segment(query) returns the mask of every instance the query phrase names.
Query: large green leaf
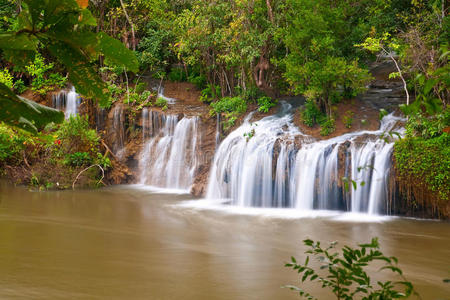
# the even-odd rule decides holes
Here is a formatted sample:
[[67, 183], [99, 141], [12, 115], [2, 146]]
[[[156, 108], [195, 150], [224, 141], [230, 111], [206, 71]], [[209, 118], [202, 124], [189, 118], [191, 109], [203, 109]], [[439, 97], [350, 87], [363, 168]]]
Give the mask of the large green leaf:
[[98, 38], [99, 42], [98, 47], [99, 51], [111, 62], [118, 65], [126, 67], [129, 70], [133, 72], [138, 72], [139, 66], [138, 60], [133, 52], [125, 47], [121, 42], [109, 36], [105, 33], [102, 32], [98, 34]]
[[13, 63], [16, 67], [24, 68], [34, 62], [36, 52], [34, 51], [29, 51], [6, 49], [2, 49], [3, 51], [4, 58], [8, 61]]
[[64, 114], [57, 110], [39, 104], [35, 102], [16, 95], [6, 86], [0, 82], [0, 121], [2, 121], [9, 125], [16, 126], [34, 133], [43, 128], [47, 124], [51, 122], [59, 123], [64, 120]]
[[38, 27], [36, 26], [39, 22], [39, 21], [41, 14], [45, 9], [48, 3], [48, 0], [24, 0], [24, 1], [27, 5], [31, 16], [31, 20], [34, 27]]
[[13, 33], [0, 33], [0, 48], [3, 49], [19, 50], [30, 51], [35, 51], [37, 47], [38, 42], [37, 38], [31, 35], [23, 33], [19, 34]]
[[78, 50], [62, 42], [58, 42], [47, 47], [53, 56], [57, 58], [67, 69], [69, 73], [69, 80], [76, 88], [79, 93], [86, 97], [98, 100], [102, 106], [108, 102], [109, 98], [108, 90], [106, 85], [99, 76], [85, 56]]

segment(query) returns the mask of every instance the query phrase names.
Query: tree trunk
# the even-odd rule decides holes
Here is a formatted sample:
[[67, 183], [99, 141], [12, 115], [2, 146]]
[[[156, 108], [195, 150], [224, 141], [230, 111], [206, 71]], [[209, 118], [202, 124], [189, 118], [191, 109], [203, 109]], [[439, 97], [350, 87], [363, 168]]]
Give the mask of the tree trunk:
[[136, 41], [135, 34], [134, 25], [129, 16], [126, 10], [125, 6], [123, 2], [123, 0], [120, 0], [121, 5], [124, 12], [126, 18], [131, 27], [132, 39], [131, 45], [133, 50], [135, 51], [136, 49]]

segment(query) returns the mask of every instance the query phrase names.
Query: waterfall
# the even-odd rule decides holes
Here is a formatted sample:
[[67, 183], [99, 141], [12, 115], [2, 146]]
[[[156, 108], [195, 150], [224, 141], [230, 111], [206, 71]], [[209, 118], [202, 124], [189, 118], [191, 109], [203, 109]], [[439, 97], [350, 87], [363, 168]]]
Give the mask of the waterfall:
[[141, 153], [139, 162], [140, 174], [140, 183], [143, 184], [166, 188], [188, 190], [191, 186], [193, 182], [196, 168], [198, 164], [197, 147], [199, 137], [198, 132], [199, 117], [184, 117], [179, 119], [177, 115], [167, 115], [157, 112], [144, 109], [142, 113], [142, 135], [145, 142], [144, 147]]
[[[207, 198], [214, 199], [231, 199], [232, 205], [259, 207], [288, 207], [304, 210], [320, 209], [325, 210], [344, 210], [374, 214], [382, 213], [387, 199], [387, 182], [393, 145], [380, 138], [383, 132], [391, 130], [401, 119], [392, 115], [386, 116], [382, 121], [380, 129], [375, 131], [363, 131], [352, 133], [321, 141], [315, 141], [301, 133], [292, 123], [292, 115], [284, 103], [283, 112], [273, 116], [266, 117], [254, 123], [250, 122], [252, 114], [247, 117], [242, 125], [226, 137], [218, 147], [212, 166], [208, 185]], [[345, 193], [341, 177], [350, 176], [358, 185], [357, 189]]]
[[125, 148], [125, 114], [122, 106], [123, 105], [119, 104], [114, 106], [113, 111], [112, 131], [115, 136], [113, 146], [113, 151], [121, 160], [124, 154]]
[[79, 107], [81, 103], [81, 97], [76, 92], [75, 87], [72, 86], [70, 91], [61, 90], [58, 94], [53, 95], [52, 100], [52, 106], [59, 110], [64, 111], [66, 120], [71, 116], [79, 114]]

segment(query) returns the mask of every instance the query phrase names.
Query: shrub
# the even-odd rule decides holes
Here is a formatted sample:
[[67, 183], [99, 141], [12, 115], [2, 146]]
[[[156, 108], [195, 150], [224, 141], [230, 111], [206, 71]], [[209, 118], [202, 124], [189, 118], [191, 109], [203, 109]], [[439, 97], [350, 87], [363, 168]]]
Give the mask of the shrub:
[[420, 113], [415, 114], [411, 115], [406, 125], [406, 130], [407, 136], [416, 136], [428, 139], [440, 136], [443, 132], [444, 128], [450, 127], [450, 107], [448, 109], [434, 116], [427, 117]]
[[267, 113], [272, 107], [276, 106], [277, 102], [277, 100], [266, 96], [264, 96], [257, 99], [257, 102], [259, 106], [258, 110], [261, 112]]
[[13, 86], [15, 91], [19, 94], [20, 94], [24, 93], [27, 89], [27, 88], [24, 83], [22, 79], [19, 79], [15, 81]]
[[321, 126], [320, 133], [323, 136], [327, 136], [335, 131], [335, 120], [331, 118], [329, 118], [322, 122], [320, 125]]
[[147, 86], [146, 83], [142, 82], [141, 83], [137, 83], [134, 89], [134, 92], [138, 94], [142, 94], [146, 89]]
[[161, 107], [163, 111], [168, 109], [168, 103], [166, 99], [161, 97], [159, 97], [156, 99], [155, 106]]
[[[342, 253], [335, 251], [336, 242], [331, 243], [329, 247], [323, 248], [320, 242], [315, 242], [309, 239], [302, 241], [310, 248], [304, 253], [308, 254], [304, 264], [299, 264], [295, 258], [291, 256], [291, 262], [284, 265], [290, 268], [302, 275], [301, 280], [302, 283], [307, 280], [318, 283], [324, 288], [328, 289], [339, 299], [392, 299], [405, 298], [413, 295], [418, 295], [411, 282], [406, 280], [401, 270], [397, 265], [398, 261], [396, 257], [387, 257], [380, 250], [377, 238], [373, 238], [369, 244], [360, 244], [358, 249], [347, 246], [342, 247]], [[380, 270], [388, 270], [396, 274], [400, 279], [400, 281], [377, 281], [377, 285], [373, 285], [371, 277], [367, 273], [365, 269], [372, 262], [384, 263]], [[285, 286], [299, 293], [299, 295], [308, 299], [317, 299], [300, 287], [294, 286]], [[310, 259], [310, 255], [322, 265], [318, 268], [314, 268], [309, 265]]]
[[40, 55], [36, 55], [34, 62], [30, 65], [26, 67], [27, 72], [33, 77], [32, 84], [32, 90], [37, 92], [42, 95], [56, 88], [63, 88], [67, 82], [67, 78], [57, 73], [53, 73], [49, 74], [47, 73], [54, 67], [54, 63], [46, 64], [44, 58]]
[[97, 151], [99, 140], [97, 133], [94, 129], [89, 128], [88, 116], [83, 116], [76, 115], [71, 117], [63, 123], [61, 125], [56, 134], [61, 141], [62, 148], [65, 153], [86, 152], [93, 152]]
[[25, 147], [23, 143], [25, 142], [25, 138], [17, 133], [10, 127], [0, 122], [0, 162], [10, 160], [18, 157], [18, 156]]
[[321, 123], [325, 117], [323, 113], [322, 113], [314, 102], [314, 101], [310, 100], [306, 100], [306, 101], [301, 111], [301, 117], [304, 124], [310, 127], [312, 127], [316, 124]]
[[88, 165], [92, 164], [92, 160], [93, 161], [89, 153], [85, 152], [74, 152], [76, 153], [68, 154], [67, 153], [66, 157], [64, 161], [65, 164], [72, 166], [79, 166]]
[[216, 113], [235, 112], [240, 114], [245, 113], [247, 109], [247, 105], [246, 101], [242, 98], [238, 96], [234, 97], [226, 97], [222, 98], [217, 101], [210, 104], [212, 108], [210, 112], [211, 115], [214, 115]]
[[216, 86], [209, 84], [201, 91], [201, 95], [200, 100], [201, 101], [205, 103], [209, 103], [215, 99], [216, 98], [217, 98], [220, 93], [220, 87], [216, 85]]
[[129, 97], [124, 100], [124, 103], [129, 104], [131, 103], [139, 105], [143, 104], [147, 101], [148, 101], [151, 96], [152, 95], [150, 91], [145, 91], [141, 93], [133, 92], [132, 91], [129, 95]]
[[11, 88], [13, 88], [13, 76], [10, 74], [8, 69], [6, 68], [2, 69], [4, 70], [0, 70], [0, 83], [2, 83], [8, 87]]
[[187, 81], [187, 77], [185, 71], [181, 68], [177, 67], [173, 67], [175, 68], [172, 68], [168, 75], [168, 78], [170, 81], [177, 82]]
[[203, 89], [207, 86], [206, 82], [207, 82], [205, 75], [200, 74], [196, 74], [192, 73], [194, 74], [190, 74], [188, 78], [188, 81], [196, 86], [199, 90]]
[[353, 123], [353, 119], [354, 113], [352, 111], [348, 110], [349, 111], [346, 111], [343, 117], [342, 121], [346, 128], [351, 128]]

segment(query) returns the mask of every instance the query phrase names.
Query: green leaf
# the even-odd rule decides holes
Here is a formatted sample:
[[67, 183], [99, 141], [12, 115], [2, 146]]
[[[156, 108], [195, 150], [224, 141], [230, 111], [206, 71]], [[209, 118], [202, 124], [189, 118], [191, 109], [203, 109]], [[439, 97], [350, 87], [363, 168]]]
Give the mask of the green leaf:
[[4, 58], [8, 61], [12, 63], [17, 67], [25, 68], [25, 66], [32, 64], [35, 58], [36, 51], [29, 51], [13, 50], [9, 49], [11, 50], [3, 50]]
[[26, 0], [22, 1], [25, 2], [28, 6], [31, 17], [32, 22], [34, 26], [32, 27], [37, 27], [38, 22], [41, 14], [45, 9], [47, 4], [47, 1], [37, 0]]
[[62, 20], [66, 18], [70, 14], [78, 14], [80, 11], [79, 7], [75, 0], [49, 0], [46, 6], [45, 11], [44, 22], [44, 26], [51, 25], [58, 23]]
[[351, 180], [354, 190], [358, 189], [357, 188], [357, 185], [356, 181], [352, 180]]
[[79, 93], [86, 97], [98, 100], [101, 106], [107, 105], [109, 98], [108, 90], [105, 83], [101, 79], [95, 71], [88, 60], [77, 50], [64, 43], [60, 42], [48, 47], [53, 56], [57, 57], [60, 62], [66, 67], [69, 72], [69, 80], [76, 88]]
[[36, 37], [34, 36], [23, 33], [19, 34], [11, 33], [4, 33], [0, 35], [0, 48], [3, 49], [16, 50], [35, 51], [37, 47], [38, 41]]
[[113, 38], [102, 32], [98, 34], [98, 39], [99, 43], [98, 46], [98, 50], [111, 62], [118, 65], [123, 66], [129, 70], [134, 72], [138, 72], [139, 68], [139, 64], [134, 52], [128, 49], [119, 41]]
[[2, 121], [9, 125], [15, 126], [26, 130], [35, 133], [40, 129], [50, 122], [61, 123], [64, 119], [64, 114], [57, 110], [39, 104], [32, 101], [16, 95], [7, 87], [4, 84], [0, 83], [0, 121]]
[[80, 24], [83, 25], [95, 26], [97, 25], [97, 21], [90, 11], [88, 9], [84, 9], [81, 11]]

